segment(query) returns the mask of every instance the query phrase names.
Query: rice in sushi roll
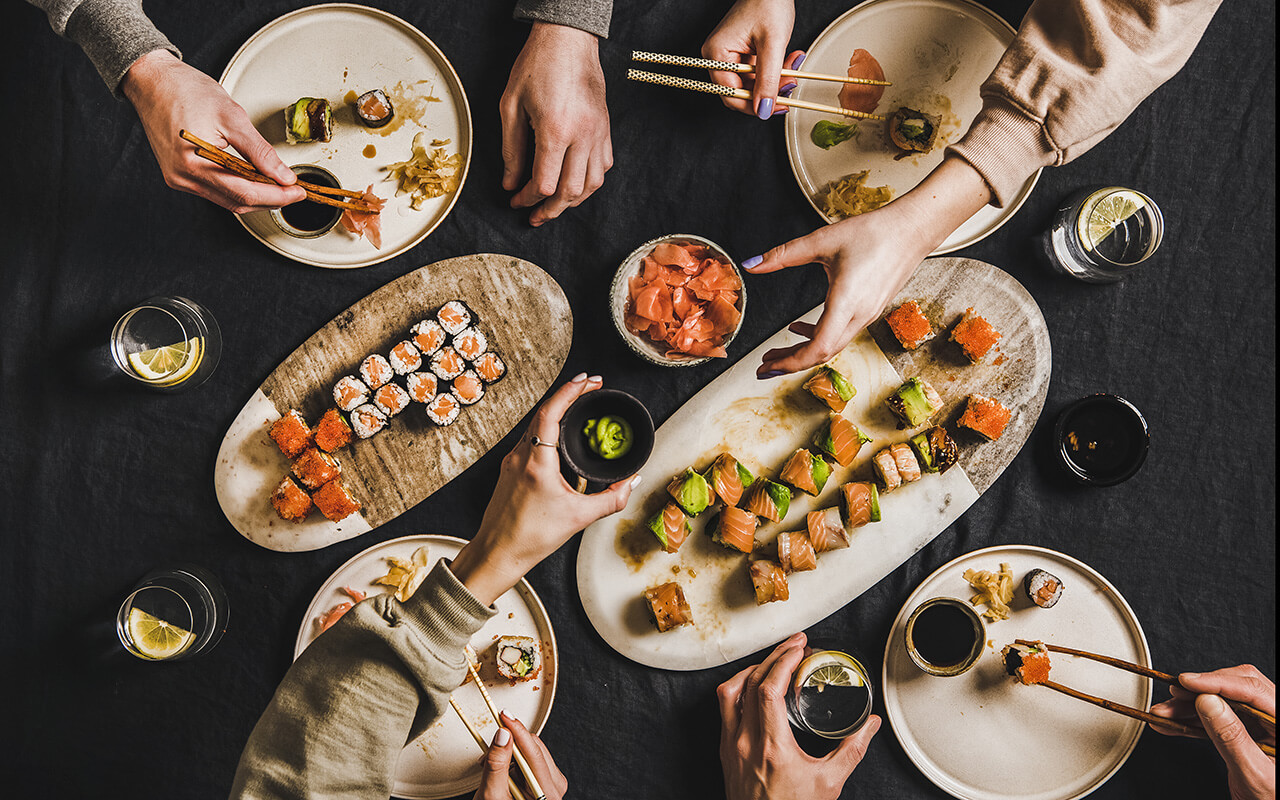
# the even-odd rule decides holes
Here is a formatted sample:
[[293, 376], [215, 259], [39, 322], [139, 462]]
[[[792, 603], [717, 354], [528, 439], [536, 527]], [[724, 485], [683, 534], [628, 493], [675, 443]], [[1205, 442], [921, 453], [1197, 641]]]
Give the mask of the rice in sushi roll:
[[384, 385], [392, 379], [395, 373], [387, 359], [379, 354], [374, 354], [367, 357], [360, 366], [360, 375], [366, 385], [372, 390], [376, 390]]
[[451, 394], [441, 393], [427, 403], [426, 409], [427, 415], [434, 424], [442, 427], [451, 425], [459, 417], [461, 406], [457, 399]]
[[506, 365], [496, 351], [490, 350], [481, 355], [475, 362], [474, 366], [483, 381], [487, 384], [492, 384], [502, 379], [506, 373]]
[[1044, 608], [1051, 608], [1059, 601], [1064, 587], [1062, 581], [1055, 576], [1042, 569], [1033, 569], [1024, 577], [1024, 590], [1030, 599], [1038, 606]]
[[367, 439], [383, 429], [387, 423], [387, 418], [378, 408], [371, 404], [366, 403], [354, 409], [350, 414], [351, 427], [360, 439]]
[[443, 305], [437, 313], [437, 320], [446, 333], [452, 336], [457, 334], [472, 324], [474, 320], [474, 316], [466, 304], [459, 300], [453, 300]]
[[447, 339], [447, 335], [439, 323], [433, 320], [423, 320], [412, 327], [411, 332], [412, 341], [424, 357], [430, 357], [444, 345]]
[[398, 343], [391, 350], [389, 356], [389, 364], [397, 375], [405, 375], [417, 371], [422, 365], [422, 357], [419, 351], [412, 342], [406, 340]]
[[407, 392], [396, 383], [388, 383], [382, 387], [375, 393], [373, 403], [388, 417], [393, 417], [405, 409], [410, 403], [410, 398]]
[[466, 368], [466, 364], [462, 357], [454, 348], [447, 346], [442, 348], [433, 355], [431, 361], [431, 370], [440, 380], [451, 380], [459, 376]]
[[454, 338], [452, 345], [466, 360], [473, 362], [487, 351], [487, 339], [481, 331], [474, 327], [469, 327], [458, 333]]
[[405, 383], [409, 396], [412, 401], [420, 403], [428, 403], [438, 392], [438, 379], [430, 372], [414, 372], [405, 377]]
[[334, 402], [341, 411], [350, 412], [359, 406], [367, 402], [369, 398], [369, 390], [363, 381], [353, 376], [345, 376], [336, 383], [333, 390]]
[[463, 374], [454, 379], [451, 390], [452, 394], [464, 405], [471, 405], [476, 403], [483, 397], [485, 390], [484, 384], [474, 370], [466, 370]]
[[534, 678], [540, 673], [542, 666], [539, 642], [535, 638], [524, 636], [504, 636], [498, 640], [496, 647], [496, 665], [500, 676], [512, 681], [526, 681]]

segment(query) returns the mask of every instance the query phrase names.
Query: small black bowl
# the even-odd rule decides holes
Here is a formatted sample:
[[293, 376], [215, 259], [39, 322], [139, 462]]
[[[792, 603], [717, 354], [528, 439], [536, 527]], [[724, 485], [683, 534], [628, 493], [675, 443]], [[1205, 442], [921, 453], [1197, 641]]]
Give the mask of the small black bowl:
[[1073, 479], [1082, 484], [1101, 487], [1114, 486], [1134, 476], [1145, 462], [1150, 442], [1148, 426], [1142, 414], [1132, 403], [1116, 395], [1099, 393], [1084, 397], [1070, 404], [1059, 414], [1054, 427], [1055, 454], [1060, 465]]
[[[653, 421], [645, 406], [633, 396], [621, 390], [603, 388], [581, 395], [570, 407], [561, 420], [558, 448], [563, 466], [573, 475], [587, 480], [586, 492], [598, 491], [640, 471], [651, 453], [655, 438]], [[614, 460], [605, 459], [591, 450], [583, 430], [588, 420], [595, 419], [606, 415], [620, 417], [631, 425], [633, 433], [633, 447], [623, 456]]]

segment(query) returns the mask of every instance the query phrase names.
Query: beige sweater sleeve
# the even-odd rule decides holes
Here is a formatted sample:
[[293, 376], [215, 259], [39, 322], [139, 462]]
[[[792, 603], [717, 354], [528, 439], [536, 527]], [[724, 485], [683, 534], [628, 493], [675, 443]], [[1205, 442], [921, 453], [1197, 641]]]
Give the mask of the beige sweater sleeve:
[[983, 108], [964, 137], [948, 150], [965, 159], [981, 173], [993, 192], [993, 204], [1003, 207], [1037, 168], [1064, 164], [1084, 153], [1118, 127], [1144, 99], [1184, 66], [1222, 0], [1036, 0], [1029, 10], [1016, 37], [982, 88]]

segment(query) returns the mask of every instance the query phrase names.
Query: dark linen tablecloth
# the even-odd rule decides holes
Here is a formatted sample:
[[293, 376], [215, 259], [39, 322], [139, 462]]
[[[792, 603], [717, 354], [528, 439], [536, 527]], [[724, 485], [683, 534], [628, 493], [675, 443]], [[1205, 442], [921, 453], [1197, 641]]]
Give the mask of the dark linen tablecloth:
[[[339, 564], [377, 541], [424, 531], [472, 536], [512, 437], [460, 477], [407, 514], [366, 536], [307, 554], [270, 553], [240, 538], [224, 519], [213, 492], [212, 468], [221, 437], [246, 398], [279, 361], [341, 309], [410, 269], [454, 255], [490, 251], [531, 259], [559, 280], [575, 309], [576, 334], [564, 377], [587, 369], [642, 398], [660, 422], [728, 365], [669, 371], [639, 362], [612, 331], [604, 300], [615, 266], [639, 242], [672, 230], [700, 232], [746, 258], [819, 224], [791, 177], [781, 127], [728, 112], [709, 98], [623, 81], [630, 48], [694, 54], [728, 3], [663, 0], [618, 3], [610, 40], [602, 44], [617, 163], [603, 188], [581, 207], [536, 231], [501, 190], [497, 102], [525, 33], [505, 2], [376, 2], [432, 36], [456, 65], [471, 100], [476, 128], [473, 170], [454, 213], [415, 250], [372, 268], [336, 272], [299, 265], [267, 251], [220, 208], [165, 187], [132, 109], [112, 99], [78, 48], [54, 36], [40, 13], [12, 3], [3, 53], [7, 111], [0, 149], [7, 195], [0, 344], [0, 498], [4, 733], [2, 791], [8, 797], [218, 798], [226, 795], [243, 743], [288, 666], [298, 623], [315, 590]], [[1173, 671], [1253, 663], [1275, 676], [1275, 10], [1267, 0], [1225, 2], [1188, 65], [1103, 143], [1071, 165], [1046, 171], [1030, 200], [1005, 227], [961, 254], [994, 263], [1017, 277], [1040, 302], [1052, 336], [1054, 361], [1048, 403], [1033, 439], [989, 492], [930, 546], [809, 632], [858, 643], [876, 675], [890, 623], [910, 591], [936, 567], [969, 550], [1002, 543], [1029, 543], [1061, 550], [1099, 569], [1124, 593], [1145, 627], [1156, 666]], [[555, 709], [543, 736], [579, 798], [707, 798], [721, 794], [715, 685], [762, 655], [699, 673], [655, 672], [611, 652], [585, 619], [574, 582], [575, 540], [529, 575], [557, 627], [562, 671]], [[154, 294], [186, 294], [211, 308], [222, 328], [225, 354], [212, 381], [176, 396], [86, 390], [67, 379], [67, 360], [132, 303]], [[169, 665], [100, 660], [85, 644], [86, 624], [108, 618], [131, 584], [152, 566], [176, 560], [199, 563], [220, 576], [230, 596], [233, 621], [221, 645], [201, 660]], [[1166, 240], [1150, 265], [1121, 285], [1089, 286], [1050, 274], [1034, 257], [1033, 242], [1062, 196], [1091, 183], [1133, 186], [1153, 196], [1165, 214]], [[1077, 396], [1097, 391], [1122, 393], [1144, 411], [1153, 431], [1150, 458], [1133, 481], [1103, 491], [1066, 486], [1040, 453], [1054, 414]], [[153, 2], [147, 9], [194, 66], [216, 75], [253, 31], [303, 2]], [[1145, 734], [1128, 763], [1094, 797], [1222, 797], [1224, 774], [1209, 744]], [[751, 279], [751, 311], [730, 357], [738, 357], [821, 300], [826, 283], [814, 267]], [[944, 797], [912, 764], [886, 726], [845, 788], [845, 798]], [[847, 5], [827, 0], [800, 4], [792, 46], [808, 44]], [[992, 7], [1016, 26], [1027, 3], [998, 1]]]

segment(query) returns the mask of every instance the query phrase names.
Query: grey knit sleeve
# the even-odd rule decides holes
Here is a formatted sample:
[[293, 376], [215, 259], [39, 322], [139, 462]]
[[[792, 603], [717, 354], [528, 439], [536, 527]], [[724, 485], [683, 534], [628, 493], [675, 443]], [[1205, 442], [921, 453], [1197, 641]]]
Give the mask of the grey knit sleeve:
[[156, 50], [168, 50], [181, 59], [181, 53], [153, 24], [142, 9], [141, 0], [31, 0], [35, 5], [45, 10], [55, 31], [79, 45], [89, 58], [110, 90], [118, 97], [122, 97], [120, 87], [121, 79], [139, 57]]
[[601, 38], [607, 38], [610, 24], [613, 4], [612, 0], [518, 0], [515, 7], [514, 18], [530, 22], [539, 21], [568, 26], [589, 32]]

